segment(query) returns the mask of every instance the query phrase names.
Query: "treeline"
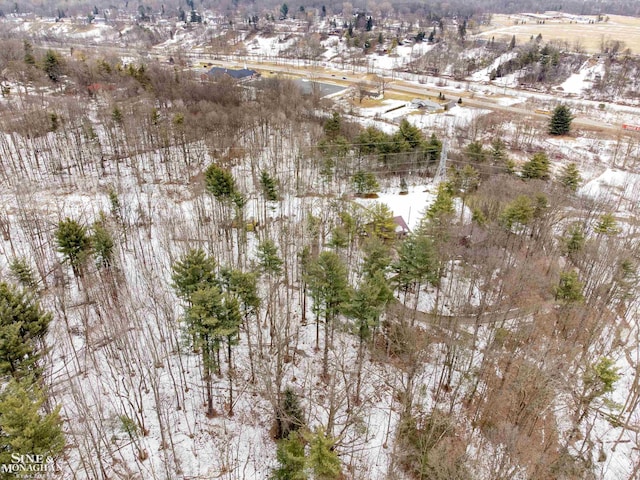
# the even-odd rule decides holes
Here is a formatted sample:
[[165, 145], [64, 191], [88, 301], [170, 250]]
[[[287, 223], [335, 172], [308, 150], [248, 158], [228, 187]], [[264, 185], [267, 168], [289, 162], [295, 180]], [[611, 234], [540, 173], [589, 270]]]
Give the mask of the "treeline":
[[540, 83], [555, 83], [571, 75], [574, 69], [582, 65], [586, 58], [584, 55], [562, 53], [558, 47], [548, 43], [541, 46], [542, 38], [538, 37], [537, 39], [533, 39], [527, 44], [517, 49], [517, 54], [514, 59], [507, 60], [489, 73], [489, 79], [493, 80], [515, 72], [520, 71], [519, 79], [521, 83], [535, 84]]
[[[34, 13], [38, 15], [54, 17], [78, 15], [85, 16], [94, 12], [99, 13], [106, 10], [112, 13], [117, 12], [142, 15], [155, 15], [178, 18], [181, 11], [186, 12], [185, 19], [190, 16], [189, 12], [197, 6], [198, 11], [209, 10], [230, 15], [240, 7], [245, 7], [253, 11], [267, 10], [279, 13], [283, 3], [287, 4], [287, 10], [293, 12], [298, 11], [300, 7], [314, 8], [332, 13], [339, 13], [343, 11], [344, 2], [333, 0], [320, 0], [308, 2], [284, 2], [277, 0], [264, 0], [258, 1], [240, 0], [236, 2], [229, 0], [216, 1], [206, 0], [197, 3], [179, 0], [146, 0], [142, 2], [125, 1], [116, 6], [104, 0], [91, 1], [77, 0], [73, 2], [61, 1], [50, 1], [45, 3], [22, 0], [17, 2], [5, 0], [0, 3], [0, 11], [5, 15], [13, 13], [23, 14]], [[518, 13], [551, 10], [580, 15], [597, 15], [603, 13], [634, 16], [640, 14], [639, 6], [624, 0], [608, 0], [604, 2], [569, 0], [559, 3], [555, 0], [546, 0], [539, 2], [526, 0], [516, 3], [504, 0], [493, 0], [471, 3], [457, 0], [440, 5], [427, 4], [421, 1], [390, 1], [391, 9], [384, 7], [387, 14], [446, 17], [461, 16], [469, 18], [475, 15], [498, 13]], [[375, 6], [370, 13], [377, 14]]]

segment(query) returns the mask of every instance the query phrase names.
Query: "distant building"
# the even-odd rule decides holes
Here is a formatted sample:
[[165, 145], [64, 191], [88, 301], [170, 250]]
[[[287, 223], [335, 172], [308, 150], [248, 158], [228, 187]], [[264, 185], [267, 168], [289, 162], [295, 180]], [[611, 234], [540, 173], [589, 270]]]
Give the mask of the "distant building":
[[410, 230], [408, 226], [402, 216], [395, 216], [394, 218], [393, 216], [393, 221], [396, 226], [395, 232], [398, 237], [403, 237], [409, 234]]
[[440, 110], [444, 107], [438, 103], [423, 99], [413, 99], [411, 102], [411, 107], [421, 109], [426, 109], [429, 111], [435, 111]]
[[232, 78], [238, 80], [246, 80], [254, 78], [260, 75], [256, 71], [248, 69], [238, 69], [240, 70], [229, 69], [222, 67], [214, 67], [209, 70], [208, 75], [215, 77], [223, 75], [227, 75]]

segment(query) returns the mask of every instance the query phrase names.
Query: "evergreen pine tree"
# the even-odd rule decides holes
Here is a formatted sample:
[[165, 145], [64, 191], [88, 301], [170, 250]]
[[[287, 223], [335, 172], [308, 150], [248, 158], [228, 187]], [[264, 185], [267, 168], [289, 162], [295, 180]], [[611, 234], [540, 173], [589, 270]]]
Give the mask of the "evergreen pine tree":
[[346, 248], [349, 244], [349, 235], [345, 228], [341, 225], [337, 225], [337, 226], [333, 228], [331, 232], [331, 237], [328, 246], [332, 248], [337, 249]]
[[278, 255], [278, 249], [274, 242], [270, 239], [267, 239], [258, 245], [257, 254], [259, 265], [262, 272], [273, 276], [279, 275], [282, 271], [283, 260]]
[[516, 164], [512, 159], [508, 158], [507, 158], [505, 162], [505, 172], [509, 175], [514, 175], [516, 172]]
[[482, 143], [478, 141], [474, 141], [469, 144], [465, 147], [465, 154], [469, 161], [475, 163], [483, 163], [486, 159], [487, 153], [484, 149]]
[[495, 138], [491, 144], [491, 149], [490, 153], [493, 163], [500, 165], [505, 164], [507, 159], [506, 148], [505, 143], [499, 138]]
[[119, 196], [116, 190], [111, 187], [108, 192], [109, 199], [110, 205], [110, 212], [118, 222], [122, 223], [123, 219], [122, 212], [122, 206], [120, 201]]
[[393, 299], [393, 293], [390, 288], [386, 279], [381, 271], [377, 271], [372, 277], [365, 277], [358, 288], [353, 294], [349, 303], [345, 308], [345, 315], [356, 320], [357, 334], [361, 342], [367, 341], [371, 336], [372, 331], [378, 326], [379, 319], [388, 303]]
[[105, 225], [104, 217], [94, 223], [93, 228], [92, 243], [96, 260], [96, 265], [100, 268], [108, 268], [111, 266], [113, 259], [113, 255], [114, 243], [112, 235]]
[[198, 290], [215, 284], [215, 272], [216, 264], [214, 259], [206, 255], [204, 251], [200, 249], [191, 249], [179, 260], [172, 265], [172, 275], [173, 287], [178, 297], [188, 301], [193, 293]]
[[582, 282], [579, 281], [577, 272], [573, 271], [561, 272], [559, 282], [555, 290], [555, 296], [556, 300], [560, 300], [566, 302], [581, 302], [584, 298], [582, 292], [583, 286]]
[[363, 277], [371, 277], [378, 272], [385, 274], [388, 270], [391, 264], [391, 258], [390, 249], [385, 242], [378, 238], [374, 237], [367, 239], [362, 246], [362, 250], [364, 254], [362, 266], [362, 273]]
[[37, 287], [37, 282], [32, 268], [26, 258], [16, 257], [10, 262], [9, 267], [12, 275], [18, 283], [25, 288], [33, 290]]
[[603, 357], [595, 364], [589, 366], [584, 376], [584, 382], [593, 397], [602, 395], [613, 392], [615, 383], [622, 377], [618, 372], [619, 368], [615, 365], [615, 361], [607, 357]]
[[487, 221], [486, 217], [484, 213], [481, 209], [477, 208], [473, 208], [472, 211], [472, 222], [473, 222], [481, 226], [485, 225]]
[[575, 163], [571, 163], [565, 166], [564, 166], [561, 174], [559, 178], [560, 183], [568, 189], [573, 192], [577, 190], [582, 180], [582, 179]]
[[59, 223], [55, 235], [58, 246], [58, 251], [64, 256], [66, 261], [71, 265], [75, 276], [81, 276], [81, 269], [89, 255], [91, 246], [91, 240], [87, 233], [86, 228], [73, 219], [67, 218]]
[[257, 292], [257, 274], [254, 272], [243, 272], [239, 270], [234, 270], [228, 269], [221, 272], [222, 281], [225, 289], [236, 296], [240, 303], [240, 308], [245, 316], [254, 315], [260, 303], [260, 298]]
[[564, 250], [570, 257], [576, 254], [582, 250], [584, 246], [585, 242], [584, 230], [580, 224], [574, 224], [570, 226], [565, 237], [563, 238]]
[[[45, 396], [31, 379], [25, 379], [18, 381], [12, 379], [5, 388], [0, 395], [0, 465], [8, 465], [12, 463], [12, 455], [41, 455], [45, 457], [55, 457], [61, 454], [65, 444], [61, 420], [59, 416], [60, 406], [54, 408], [52, 412], [45, 415], [40, 413], [45, 401]], [[19, 472], [14, 478], [18, 477], [23, 478]], [[29, 474], [27, 478], [33, 478]]]
[[260, 174], [260, 183], [264, 196], [267, 201], [272, 201], [274, 202], [278, 200], [278, 196], [277, 185], [276, 181], [269, 175], [267, 171], [263, 170]]
[[397, 132], [393, 136], [393, 141], [400, 146], [399, 151], [406, 151], [420, 149], [424, 149], [425, 145], [425, 141], [424, 136], [421, 130], [406, 119], [403, 119], [400, 124]]
[[412, 285], [428, 283], [435, 285], [439, 282], [439, 267], [433, 239], [425, 234], [418, 231], [410, 234], [409, 236], [401, 245], [397, 260], [393, 265], [393, 269], [395, 273], [393, 280], [396, 285], [402, 290], [406, 292]]
[[[305, 280], [308, 286], [308, 290], [314, 303], [313, 309], [318, 319], [321, 315], [324, 319], [324, 342], [323, 373], [325, 377], [328, 373], [328, 355], [330, 330], [333, 332], [335, 318], [343, 309], [349, 298], [347, 271], [345, 265], [336, 253], [329, 251], [322, 251], [316, 260], [310, 262], [305, 276]], [[316, 341], [318, 341], [319, 322], [316, 334]]]
[[[427, 210], [425, 216], [431, 223], [437, 226], [441, 226], [445, 224], [447, 220], [455, 211], [454, 206], [453, 197], [451, 191], [452, 189], [450, 184], [442, 182], [438, 186], [436, 197], [434, 201]], [[423, 224], [420, 228], [424, 228]]]
[[604, 213], [600, 218], [594, 230], [598, 235], [614, 236], [620, 233], [621, 229], [619, 228], [615, 219], [611, 213]]
[[111, 115], [112, 119], [116, 124], [121, 125], [122, 125], [124, 117], [122, 112], [119, 108], [118, 106], [115, 106], [113, 110]]
[[51, 315], [43, 311], [39, 305], [29, 294], [3, 282], [0, 286], [0, 375], [12, 375], [16, 377], [21, 377], [34, 370], [39, 356], [38, 352], [41, 348], [41, 344], [48, 330]]
[[379, 189], [379, 185], [377, 180], [374, 174], [370, 172], [366, 172], [359, 170], [352, 176], [352, 183], [357, 195], [371, 195], [376, 193]]
[[255, 375], [253, 359], [253, 349], [251, 337], [249, 333], [249, 326], [248, 322], [250, 317], [257, 317], [260, 304], [260, 298], [257, 291], [257, 272], [244, 272], [234, 269], [224, 269], [220, 272], [221, 282], [223, 287], [229, 294], [234, 295], [238, 302], [242, 322], [246, 331], [249, 354], [251, 374], [250, 382], [255, 382]]
[[547, 180], [549, 177], [550, 162], [545, 152], [537, 152], [532, 158], [523, 165], [521, 173], [521, 177], [528, 179], [536, 179]]
[[341, 464], [338, 456], [334, 449], [335, 441], [331, 437], [327, 436], [322, 428], [318, 428], [309, 439], [309, 449], [308, 464], [314, 475], [314, 480], [337, 480], [341, 475]]
[[403, 177], [400, 181], [400, 194], [408, 194], [409, 192], [407, 184], [405, 179]]
[[205, 183], [207, 191], [213, 195], [217, 199], [221, 201], [227, 200], [231, 201], [236, 190], [235, 180], [231, 172], [222, 168], [215, 164], [211, 164], [205, 171]]
[[288, 437], [281, 439], [278, 443], [276, 453], [276, 458], [278, 462], [278, 467], [272, 472], [271, 480], [307, 480], [308, 476], [306, 470], [305, 445], [302, 436], [296, 432], [292, 432]]
[[325, 135], [330, 141], [336, 139], [340, 133], [341, 129], [341, 118], [339, 112], [333, 112], [332, 117], [324, 122], [324, 131]]
[[393, 239], [395, 236], [396, 225], [393, 219], [394, 217], [392, 212], [386, 204], [379, 202], [375, 202], [368, 210], [369, 223], [367, 225], [367, 231], [369, 235], [385, 240]]
[[534, 217], [535, 211], [535, 207], [529, 197], [525, 195], [520, 195], [513, 201], [507, 205], [500, 215], [500, 221], [508, 230], [512, 230], [514, 226], [518, 226], [521, 228], [529, 224]]
[[549, 124], [549, 134], [554, 135], [566, 135], [570, 132], [571, 124], [573, 117], [568, 107], [564, 105], [558, 105], [554, 110], [551, 118]]
[[233, 374], [232, 347], [238, 344], [239, 329], [242, 322], [242, 315], [240, 311], [239, 301], [232, 293], [224, 292], [222, 299], [222, 306], [219, 318], [220, 322], [220, 334], [225, 336], [227, 344], [227, 353], [229, 365], [228, 371], [229, 387], [228, 413], [231, 417], [234, 414], [233, 409], [234, 404], [233, 395]]
[[50, 80], [54, 82], [58, 82], [62, 74], [62, 70], [61, 61], [59, 55], [55, 51], [51, 50], [47, 50], [44, 58], [42, 67], [45, 72], [48, 76]]
[[234, 333], [222, 322], [223, 312], [222, 295], [216, 285], [204, 285], [190, 295], [191, 304], [187, 309], [186, 316], [187, 332], [192, 342], [193, 349], [201, 353], [205, 383], [207, 404], [207, 415], [211, 417], [214, 413], [213, 405], [212, 372], [220, 370], [218, 355], [221, 343], [226, 336]]
[[23, 41], [24, 57], [24, 62], [28, 65], [35, 65], [36, 62], [35, 57], [33, 53], [33, 47], [32, 45], [29, 41], [25, 40]]
[[364, 346], [372, 337], [373, 333], [377, 330], [380, 318], [388, 303], [393, 300], [393, 292], [383, 272], [379, 270], [371, 276], [365, 276], [352, 296], [350, 301], [345, 308], [345, 315], [356, 320], [356, 333], [358, 337], [357, 370], [355, 394], [355, 402], [360, 403], [362, 368], [364, 358]]
[[282, 398], [281, 403], [278, 409], [277, 420], [277, 427], [276, 438], [281, 439], [289, 437], [291, 433], [299, 430], [305, 425], [304, 414], [300, 404], [299, 398], [291, 387], [287, 387], [282, 394]]

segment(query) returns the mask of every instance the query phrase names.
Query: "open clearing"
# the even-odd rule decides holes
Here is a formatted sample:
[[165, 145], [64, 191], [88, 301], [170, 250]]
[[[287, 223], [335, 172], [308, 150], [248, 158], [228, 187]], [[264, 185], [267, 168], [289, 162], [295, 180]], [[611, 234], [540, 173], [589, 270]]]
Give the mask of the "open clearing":
[[[568, 18], [558, 19], [547, 19], [544, 24], [538, 24], [536, 19], [517, 15], [493, 15], [491, 25], [478, 35], [485, 38], [494, 37], [499, 40], [510, 39], [514, 34], [519, 44], [529, 41], [531, 37], [541, 34], [544, 41], [553, 40], [567, 42], [572, 47], [578, 47], [588, 53], [598, 53], [602, 51], [601, 47], [604, 42], [611, 41], [618, 41], [623, 42], [624, 48], [628, 48], [634, 53], [640, 53], [640, 18], [610, 15], [609, 20], [593, 24], [577, 22]], [[596, 20], [596, 17], [580, 17], [582, 18]], [[524, 20], [525, 24], [515, 25], [516, 21], [520, 23]]]

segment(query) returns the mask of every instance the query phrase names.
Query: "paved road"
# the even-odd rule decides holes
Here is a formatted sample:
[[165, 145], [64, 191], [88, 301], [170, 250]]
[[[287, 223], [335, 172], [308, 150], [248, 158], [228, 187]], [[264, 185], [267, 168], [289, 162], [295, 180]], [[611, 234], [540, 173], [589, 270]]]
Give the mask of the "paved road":
[[[327, 68], [316, 66], [300, 65], [304, 60], [296, 61], [290, 59], [291, 63], [281, 64], [283, 60], [278, 58], [260, 60], [256, 58], [235, 56], [220, 59], [220, 55], [201, 52], [183, 52], [179, 54], [195, 63], [208, 63], [227, 66], [231, 63], [252, 69], [297, 75], [320, 81], [332, 82], [348, 86], [356, 84], [364, 80], [365, 73], [353, 73], [335, 70], [336, 73], [329, 73]], [[464, 106], [527, 116], [539, 119], [549, 119], [548, 115], [534, 112], [533, 107], [499, 105], [492, 96], [486, 96], [478, 92], [469, 92], [463, 89], [451, 91], [416, 85], [406, 81], [392, 78], [385, 76], [385, 80], [389, 82], [386, 91], [422, 96], [437, 97], [441, 92], [453, 99], [457, 97], [462, 98]], [[599, 121], [586, 117], [576, 117], [573, 121], [573, 126], [591, 129], [612, 134], [623, 132], [621, 125], [605, 124]], [[153, 49], [142, 52], [137, 52], [133, 49], [121, 47], [109, 47], [112, 51], [123, 55], [128, 54], [139, 54], [146, 58], [150, 57], [165, 61], [175, 52], [165, 50]], [[509, 88], [504, 88], [505, 95], [517, 96], [520, 90]], [[69, 46], [61, 47], [52, 45], [49, 47], [58, 50], [68, 50]], [[457, 84], [476, 85], [476, 82], [465, 81]], [[554, 95], [544, 94], [543, 97], [548, 98]], [[77, 45], [76, 48], [85, 48], [81, 45]], [[562, 99], [560, 95], [556, 98]]]
[[[385, 76], [385, 80], [389, 82], [386, 91], [423, 96], [437, 97], [439, 93], [443, 93], [453, 99], [457, 97], [462, 98], [464, 106], [527, 116], [540, 119], [548, 119], [549, 115], [535, 112], [532, 107], [513, 106], [501, 105], [491, 98], [475, 92], [443, 90], [413, 84], [403, 80], [391, 79]], [[244, 67], [259, 70], [298, 75], [314, 80], [332, 82], [348, 86], [357, 84], [363, 80], [364, 75], [343, 72], [329, 73], [324, 69], [290, 64], [280, 65], [272, 63], [267, 60], [263, 62], [252, 59], [238, 59], [235, 63]], [[602, 124], [602, 122], [585, 117], [576, 117], [573, 122], [573, 126], [592, 129], [610, 133], [617, 133], [621, 131], [621, 125]], [[188, 56], [193, 60], [216, 65], [229, 65], [229, 61], [212, 59], [210, 55], [193, 53]]]

